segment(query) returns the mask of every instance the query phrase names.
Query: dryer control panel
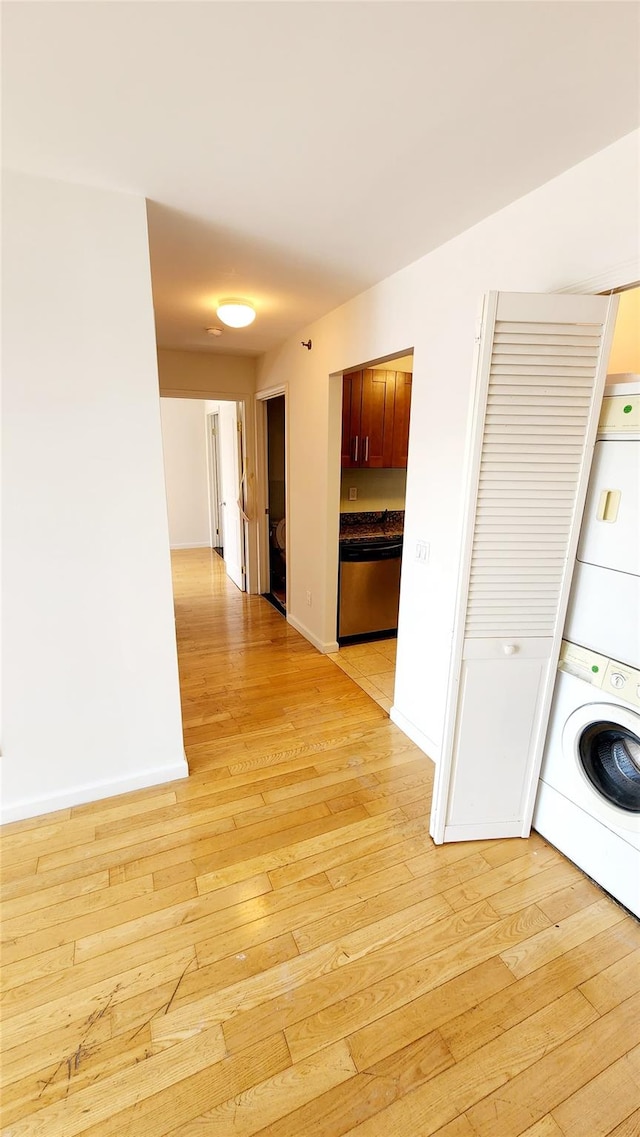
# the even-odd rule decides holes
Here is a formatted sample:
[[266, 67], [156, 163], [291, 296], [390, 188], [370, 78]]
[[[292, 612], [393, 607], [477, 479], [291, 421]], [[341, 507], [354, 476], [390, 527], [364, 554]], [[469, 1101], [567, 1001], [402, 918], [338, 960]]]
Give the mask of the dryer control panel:
[[563, 641], [558, 665], [559, 669], [580, 679], [633, 705], [640, 706], [640, 671], [618, 661], [606, 657], [568, 641]]
[[613, 437], [629, 435], [640, 435], [640, 385], [636, 382], [611, 384], [605, 390], [598, 427], [598, 437]]

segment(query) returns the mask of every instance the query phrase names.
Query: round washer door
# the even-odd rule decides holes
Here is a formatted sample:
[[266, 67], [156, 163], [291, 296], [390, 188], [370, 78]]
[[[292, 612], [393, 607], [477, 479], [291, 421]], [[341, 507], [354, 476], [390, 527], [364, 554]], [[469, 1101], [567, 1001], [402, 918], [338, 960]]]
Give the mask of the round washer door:
[[563, 750], [572, 754], [582, 778], [599, 803], [598, 812], [615, 827], [625, 828], [640, 834], [640, 715], [625, 706], [607, 703], [599, 703], [580, 706], [567, 719], [563, 732]]
[[616, 723], [604, 721], [592, 724], [583, 731], [578, 742], [578, 756], [585, 774], [596, 790], [614, 806], [632, 813], [640, 813], [640, 739], [636, 733]]

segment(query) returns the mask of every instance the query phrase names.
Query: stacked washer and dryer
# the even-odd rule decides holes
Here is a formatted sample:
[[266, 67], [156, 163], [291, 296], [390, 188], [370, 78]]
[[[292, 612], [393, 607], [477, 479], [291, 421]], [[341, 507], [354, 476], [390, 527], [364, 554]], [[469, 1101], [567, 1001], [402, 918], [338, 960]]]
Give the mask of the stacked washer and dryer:
[[606, 388], [587, 497], [533, 823], [537, 830], [633, 913], [640, 917], [640, 380], [613, 384]]

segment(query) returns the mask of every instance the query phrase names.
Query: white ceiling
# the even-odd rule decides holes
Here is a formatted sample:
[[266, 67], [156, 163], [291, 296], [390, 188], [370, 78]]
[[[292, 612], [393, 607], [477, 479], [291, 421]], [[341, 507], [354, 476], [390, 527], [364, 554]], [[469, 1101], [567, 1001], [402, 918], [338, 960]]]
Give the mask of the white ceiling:
[[[4, 164], [30, 172], [142, 194], [148, 198], [157, 335], [160, 346], [253, 354], [269, 348], [310, 321], [638, 126], [638, 5], [625, 2], [344, 2], [86, 2], [8, 3], [3, 4], [4, 106]], [[252, 328], [213, 339], [203, 330], [214, 321], [215, 300], [226, 295], [253, 299], [259, 314]]]

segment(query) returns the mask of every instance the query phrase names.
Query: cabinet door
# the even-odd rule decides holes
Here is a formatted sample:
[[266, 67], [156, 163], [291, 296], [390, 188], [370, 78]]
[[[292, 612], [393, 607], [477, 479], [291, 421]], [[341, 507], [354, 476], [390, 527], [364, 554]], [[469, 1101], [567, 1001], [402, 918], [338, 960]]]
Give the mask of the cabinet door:
[[363, 378], [362, 370], [343, 375], [342, 431], [342, 441], [341, 462], [342, 468], [351, 468], [359, 466], [363, 447], [361, 433], [361, 409]]
[[394, 417], [391, 466], [395, 468], [406, 468], [408, 455], [409, 424], [412, 386], [412, 377], [411, 373], [397, 372], [395, 379], [395, 396]]
[[392, 464], [393, 428], [395, 393], [395, 372], [368, 369], [364, 371], [362, 386], [361, 429], [363, 442], [360, 466], [367, 468], [389, 468]]
[[491, 293], [486, 299], [478, 351], [466, 493], [463, 543], [444, 735], [434, 788], [430, 831], [436, 843], [492, 837], [525, 836], [529, 833], [575, 554], [617, 306], [617, 297]]

